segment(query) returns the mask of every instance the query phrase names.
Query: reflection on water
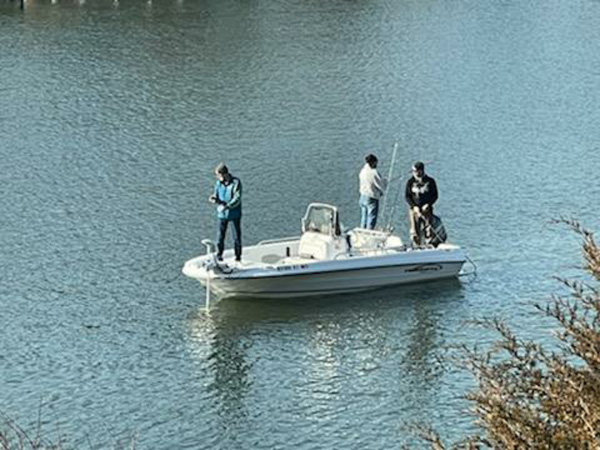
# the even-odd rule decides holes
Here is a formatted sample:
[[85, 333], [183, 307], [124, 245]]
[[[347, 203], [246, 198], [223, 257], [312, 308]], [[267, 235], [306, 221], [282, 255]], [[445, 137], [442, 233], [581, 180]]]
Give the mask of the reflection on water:
[[[201, 307], [189, 319], [189, 350], [198, 363], [198, 369], [207, 380], [207, 388], [214, 393], [211, 408], [225, 441], [237, 445], [239, 433], [253, 433], [253, 424], [271, 410], [283, 428], [297, 421], [297, 414], [309, 415], [309, 429], [301, 432], [319, 435], [326, 430], [340, 432], [351, 423], [360, 423], [364, 415], [396, 402], [400, 395], [407, 407], [433, 403], [443, 375], [439, 361], [447, 329], [442, 323], [455, 323], [463, 294], [461, 285], [456, 279], [328, 298], [276, 300], [224, 300], [208, 313]], [[285, 442], [285, 432], [262, 444]], [[348, 412], [348, 408], [358, 415], [341, 420]], [[291, 439], [302, 439], [292, 433]]]

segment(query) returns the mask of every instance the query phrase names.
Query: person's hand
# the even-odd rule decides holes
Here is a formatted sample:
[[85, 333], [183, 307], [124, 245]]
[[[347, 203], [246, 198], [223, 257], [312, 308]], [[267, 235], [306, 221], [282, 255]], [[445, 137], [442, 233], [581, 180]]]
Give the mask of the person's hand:
[[214, 195], [212, 195], [208, 198], [209, 202], [213, 203], [217, 203], [217, 197]]
[[427, 213], [430, 209], [430, 204], [426, 204], [424, 205], [423, 205], [422, 209], [423, 213]]
[[412, 209], [413, 213], [418, 217], [420, 215], [420, 211], [421, 212], [419, 207], [418, 206], [414, 206]]

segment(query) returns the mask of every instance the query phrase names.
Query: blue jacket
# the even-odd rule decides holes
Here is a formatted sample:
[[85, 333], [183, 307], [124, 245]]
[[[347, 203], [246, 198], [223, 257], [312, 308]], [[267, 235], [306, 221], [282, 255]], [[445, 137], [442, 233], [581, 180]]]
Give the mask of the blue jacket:
[[232, 176], [229, 184], [222, 183], [221, 181], [217, 180], [214, 190], [214, 194], [217, 200], [217, 215], [220, 220], [231, 220], [240, 218], [242, 210], [242, 186], [241, 181], [237, 178]]

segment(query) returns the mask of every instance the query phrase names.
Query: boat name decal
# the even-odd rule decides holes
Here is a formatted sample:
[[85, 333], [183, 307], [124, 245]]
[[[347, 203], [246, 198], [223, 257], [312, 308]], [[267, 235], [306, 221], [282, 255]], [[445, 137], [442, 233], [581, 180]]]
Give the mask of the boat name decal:
[[296, 265], [277, 266], [276, 269], [276, 270], [281, 271], [286, 271], [302, 269], [306, 269], [308, 266], [305, 264], [300, 264]]
[[405, 272], [413, 272], [432, 271], [437, 271], [442, 269], [442, 266], [438, 264], [422, 264], [424, 265], [419, 265], [405, 270]]

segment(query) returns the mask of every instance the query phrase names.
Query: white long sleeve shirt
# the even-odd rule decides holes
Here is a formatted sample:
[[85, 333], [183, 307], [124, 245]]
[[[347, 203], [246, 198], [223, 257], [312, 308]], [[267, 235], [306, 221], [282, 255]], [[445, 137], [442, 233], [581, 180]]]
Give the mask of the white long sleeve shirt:
[[376, 169], [370, 167], [368, 163], [362, 167], [359, 175], [360, 187], [360, 194], [371, 198], [378, 199], [384, 194], [386, 187], [386, 181], [380, 175]]

